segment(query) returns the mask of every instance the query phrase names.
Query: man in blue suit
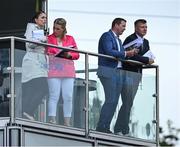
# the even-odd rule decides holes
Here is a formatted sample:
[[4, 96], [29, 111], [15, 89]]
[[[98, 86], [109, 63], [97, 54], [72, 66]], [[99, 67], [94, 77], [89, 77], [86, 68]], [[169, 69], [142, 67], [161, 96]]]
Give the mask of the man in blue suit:
[[126, 20], [122, 18], [115, 18], [112, 23], [111, 31], [110, 29], [109, 31], [104, 33], [100, 38], [98, 48], [98, 52], [99, 54], [110, 55], [120, 60], [110, 59], [112, 58], [100, 57], [98, 59], [98, 69], [97, 74], [103, 86], [105, 95], [105, 101], [102, 107], [100, 116], [96, 130], [101, 132], [110, 133], [111, 133], [110, 128], [110, 124], [116, 108], [118, 102], [122, 87], [123, 81], [123, 71], [121, 70], [122, 66], [120, 59], [125, 59], [125, 57], [130, 57], [134, 56], [137, 52], [136, 48], [131, 50], [132, 51], [125, 51], [119, 38], [119, 34], [120, 36], [124, 31], [126, 27]]
[[[123, 85], [122, 92], [121, 90], [122, 105], [119, 111], [115, 126], [114, 127], [114, 133], [117, 134], [130, 135], [129, 132], [129, 122], [130, 114], [134, 99], [138, 89], [139, 83], [141, 81], [142, 75], [142, 65], [132, 64], [133, 63], [124, 62], [123, 64], [123, 68], [126, 72], [125, 77], [125, 81]], [[138, 61], [145, 64], [152, 64], [154, 61], [154, 57], [144, 55], [145, 53], [150, 52], [149, 41], [143, 37], [147, 34], [147, 24], [146, 20], [142, 19], [139, 19], [134, 22], [135, 32], [126, 38], [123, 44], [124, 47], [133, 42], [137, 42], [131, 46], [128, 47], [124, 50], [130, 50], [135, 47], [139, 49], [138, 54], [132, 57], [126, 57], [129, 59], [133, 60]]]

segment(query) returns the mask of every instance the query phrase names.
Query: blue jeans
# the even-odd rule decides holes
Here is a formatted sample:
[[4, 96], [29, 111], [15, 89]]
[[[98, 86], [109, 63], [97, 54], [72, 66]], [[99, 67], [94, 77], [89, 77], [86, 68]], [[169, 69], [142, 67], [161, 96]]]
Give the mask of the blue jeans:
[[124, 71], [119, 69], [117, 69], [114, 73], [114, 75], [110, 77], [99, 76], [101, 82], [103, 86], [105, 95], [105, 101], [102, 107], [100, 116], [98, 124], [96, 130], [98, 131], [102, 131], [109, 130], [110, 128], [110, 124], [117, 106], [121, 92], [124, 78], [123, 77]]

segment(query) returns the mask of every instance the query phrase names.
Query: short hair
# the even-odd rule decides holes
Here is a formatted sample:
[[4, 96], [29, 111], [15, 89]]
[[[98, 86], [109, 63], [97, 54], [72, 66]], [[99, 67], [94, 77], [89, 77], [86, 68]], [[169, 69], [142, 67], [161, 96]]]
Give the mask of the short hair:
[[65, 19], [63, 18], [58, 18], [54, 20], [54, 26], [56, 24], [61, 25], [64, 30], [63, 32], [63, 36], [67, 33], [66, 24], [67, 24]]
[[123, 21], [126, 22], [126, 20], [122, 18], [115, 18], [112, 23], [111, 29], [112, 28], [116, 25], [114, 24], [119, 24]]
[[148, 22], [144, 19], [139, 19], [134, 22], [134, 26], [137, 26], [138, 23], [143, 23], [144, 24]]

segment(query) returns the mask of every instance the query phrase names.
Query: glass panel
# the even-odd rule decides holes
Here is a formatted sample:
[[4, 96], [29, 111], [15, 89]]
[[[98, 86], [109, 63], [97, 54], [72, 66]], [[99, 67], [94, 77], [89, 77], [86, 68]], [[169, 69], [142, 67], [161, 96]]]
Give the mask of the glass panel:
[[[120, 69], [107, 67], [103, 66], [99, 66], [96, 72], [94, 69], [94, 73], [90, 73], [90, 78], [94, 76], [93, 80], [97, 82], [96, 85], [96, 91], [93, 98], [90, 97], [90, 101], [89, 103], [91, 108], [90, 111], [90, 128], [94, 130], [96, 129], [97, 131], [107, 133], [113, 133], [114, 131], [114, 124], [116, 120], [116, 115], [118, 114], [114, 114], [119, 100], [119, 96], [122, 89], [122, 86], [125, 72], [124, 71]], [[105, 100], [105, 93], [103, 92], [106, 92], [106, 103]], [[117, 93], [114, 92], [116, 91]]]
[[82, 53], [79, 60], [69, 60], [65, 58], [55, 57], [51, 55], [46, 57], [44, 54], [33, 51], [27, 51], [16, 49], [15, 52], [15, 91], [16, 95], [15, 106], [15, 111], [16, 117], [19, 117], [33, 121], [38, 121], [50, 123], [53, 125], [64, 125], [71, 126], [79, 128], [85, 128], [85, 115], [84, 111], [85, 95], [85, 86], [84, 82], [85, 78], [85, 71], [84, 56]]
[[9, 94], [10, 90], [10, 75], [8, 69], [7, 71], [7, 67], [9, 67], [10, 63], [10, 53], [9, 48], [6, 48], [7, 45], [6, 42], [4, 42], [0, 41], [0, 42], [2, 46], [5, 45], [5, 48], [0, 46], [0, 117], [5, 117], [9, 116], [9, 99], [7, 95]]
[[130, 117], [131, 119], [130, 123], [131, 133], [132, 136], [144, 139], [155, 141], [156, 137], [156, 125], [154, 122], [155, 119], [156, 121], [156, 98], [152, 96], [155, 94], [156, 94], [156, 86], [155, 68], [153, 69], [143, 69], [143, 76], [141, 81], [135, 98]]
[[25, 54], [26, 52], [24, 47], [24, 50], [20, 49], [15, 49], [15, 56], [14, 60], [15, 72], [15, 77], [14, 75], [15, 79], [14, 79], [15, 81], [15, 116], [18, 117], [22, 117], [22, 84], [21, 80], [22, 76], [22, 61]]
[[[139, 73], [132, 72], [119, 69], [100, 66], [99, 65], [99, 69], [96, 64], [90, 64], [89, 77], [90, 81], [94, 81], [95, 88], [89, 92], [89, 105], [90, 109], [89, 116], [89, 124], [90, 129], [95, 130], [102, 132], [109, 133], [113, 133], [119, 135], [144, 139], [155, 141], [156, 137], [156, 126], [153, 121], [156, 120], [156, 109], [155, 111], [156, 100], [153, 96], [155, 93], [155, 69], [143, 69], [143, 76]], [[107, 101], [106, 106], [104, 105], [105, 99], [105, 95], [104, 90], [106, 90], [106, 96]], [[121, 93], [117, 99], [115, 91]], [[97, 74], [97, 68], [98, 68], [98, 77]], [[123, 100], [123, 105], [121, 104]]]
[[[126, 109], [124, 112], [123, 110], [124, 113], [120, 119], [125, 121], [125, 119], [127, 119], [124, 114], [127, 114], [126, 116], [130, 115], [129, 116], [129, 132], [126, 130], [128, 130], [124, 125], [125, 129], [122, 129], [122, 135], [138, 138], [144, 139], [151, 140], [155, 141], [155, 134], [156, 132], [155, 127], [156, 127], [154, 123], [156, 110], [155, 109], [155, 103], [156, 105], [155, 99], [152, 94], [155, 94], [155, 76], [147, 76], [144, 72], [141, 81], [141, 74], [133, 72], [126, 71], [125, 78], [125, 83], [122, 88], [127, 90], [122, 90], [121, 96], [121, 100], [117, 106], [117, 110]], [[118, 117], [118, 111], [114, 115], [115, 121]], [[126, 107], [121, 107], [123, 101], [123, 104], [129, 103], [127, 105], [123, 105]], [[110, 125], [114, 126], [116, 124], [114, 123]], [[120, 125], [123, 121], [120, 121], [119, 123]], [[130, 99], [134, 99], [134, 103], [132, 100]], [[136, 90], [137, 88], [137, 92], [136, 94]], [[128, 111], [129, 108], [130, 111]]]
[[4, 130], [2, 128], [0, 131], [0, 146], [4, 146]]
[[[61, 72], [61, 76], [57, 75], [59, 78], [54, 81], [54, 79], [50, 78], [50, 74], [49, 73], [48, 84], [50, 89], [50, 86], [53, 86], [51, 91], [49, 91], [48, 108], [48, 118], [51, 119], [50, 115], [52, 115], [54, 110], [53, 110], [55, 106], [54, 101], [54, 94], [58, 92], [58, 86], [60, 89], [59, 97], [60, 95], [59, 101], [57, 105], [56, 120], [56, 124], [64, 125], [79, 128], [84, 128], [85, 126], [85, 115], [84, 111], [85, 93], [84, 75], [85, 67], [84, 62], [81, 61], [84, 56], [83, 54], [80, 54], [80, 59], [76, 60], [69, 60], [61, 58], [57, 58], [59, 64], [60, 62], [62, 66], [57, 66], [53, 68], [53, 71], [58, 70], [59, 67]], [[50, 63], [50, 68], [53, 67]], [[53, 80], [54, 82], [54, 87], [53, 84]]]
[[73, 105], [74, 109], [73, 118], [73, 126], [77, 128], [85, 128], [85, 110], [84, 112], [85, 104], [85, 73], [85, 56], [84, 54], [80, 54], [80, 58], [75, 62], [76, 76], [74, 86], [74, 94]]
[[31, 120], [40, 121], [46, 122], [46, 117], [45, 110], [44, 108], [42, 112], [42, 107], [41, 105], [45, 106], [44, 100], [46, 99], [48, 95], [47, 74], [47, 59], [45, 55], [45, 54], [39, 52], [31, 51], [25, 52], [25, 47], [21, 49], [15, 49], [15, 96], [16, 94], [15, 101], [15, 113], [16, 117], [20, 117]]
[[97, 76], [97, 74], [96, 76], [98, 66], [97, 61], [98, 58], [93, 56], [89, 56], [89, 61], [93, 62], [95, 64], [89, 64], [89, 111], [90, 109], [89, 114], [89, 128], [93, 130], [95, 130], [97, 125], [97, 123], [99, 119], [100, 110], [101, 110], [102, 101], [101, 99], [105, 97], [100, 97], [99, 94], [100, 86], [99, 88], [100, 82]]

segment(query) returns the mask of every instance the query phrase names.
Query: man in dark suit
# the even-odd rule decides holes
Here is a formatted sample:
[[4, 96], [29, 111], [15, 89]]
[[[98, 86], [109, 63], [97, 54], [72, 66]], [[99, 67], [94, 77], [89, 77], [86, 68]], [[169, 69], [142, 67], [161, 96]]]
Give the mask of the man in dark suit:
[[[142, 75], [142, 65], [140, 65], [124, 62], [123, 65], [123, 69], [126, 70], [125, 82], [123, 86], [121, 94], [122, 100], [122, 105], [119, 111], [117, 120], [114, 129], [114, 133], [126, 135], [129, 134], [129, 120], [130, 116], [131, 108], [132, 107], [134, 98], [138, 89], [139, 83], [141, 81]], [[130, 46], [125, 49], [126, 50], [130, 50], [135, 47], [139, 49], [139, 50], [138, 54], [132, 57], [127, 57], [127, 59], [136, 60], [134, 61], [139, 61], [145, 64], [151, 64], [155, 61], [151, 57], [143, 56], [146, 52], [150, 51], [149, 43], [147, 39], [144, 38], [147, 32], [147, 24], [146, 20], [142, 19], [139, 19], [134, 22], [135, 32], [126, 38], [123, 44], [124, 47], [133, 42], [136, 42]]]
[[[123, 77], [123, 73], [121, 69], [122, 67], [120, 60], [117, 60], [109, 58], [103, 57], [99, 57], [98, 60], [98, 69], [97, 74], [103, 86], [105, 95], [105, 101], [102, 107], [100, 116], [96, 130], [102, 132], [111, 133], [110, 128], [110, 124], [116, 108], [118, 102], [122, 87]], [[123, 59], [125, 59], [125, 57], [133, 57], [136, 52], [136, 50], [134, 49], [130, 51], [124, 51], [124, 49], [122, 46], [121, 40], [119, 39], [119, 35], [120, 35], [124, 32], [126, 25], [126, 20], [122, 18], [115, 18], [112, 23], [111, 31], [110, 29], [109, 31], [104, 33], [100, 38], [98, 48], [98, 53], [112, 56], [116, 58]]]

